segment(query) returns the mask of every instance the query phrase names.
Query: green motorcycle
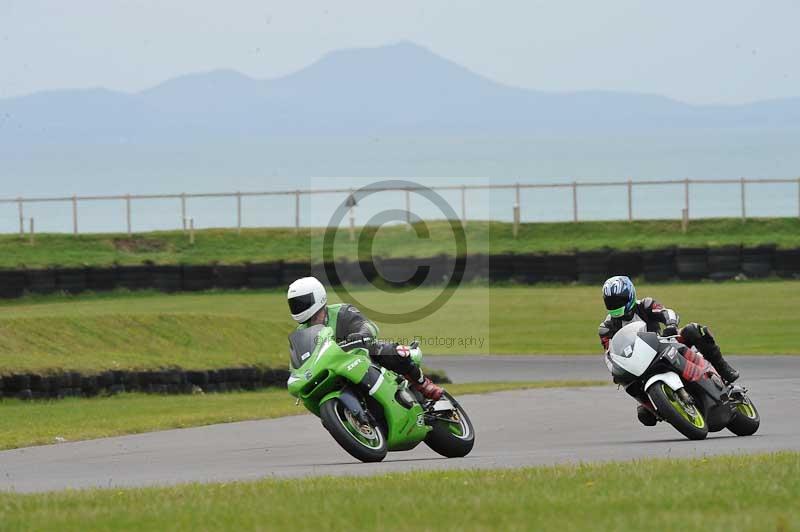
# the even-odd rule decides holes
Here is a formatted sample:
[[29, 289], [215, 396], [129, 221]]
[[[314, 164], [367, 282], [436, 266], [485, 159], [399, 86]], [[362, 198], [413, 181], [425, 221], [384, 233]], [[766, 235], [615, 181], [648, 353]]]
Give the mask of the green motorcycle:
[[[413, 449], [423, 441], [434, 451], [445, 457], [464, 457], [472, 450], [474, 443], [474, 429], [465, 411], [447, 391], [439, 401], [428, 401], [409, 385], [405, 378], [375, 364], [362, 344], [337, 344], [332, 329], [321, 324], [293, 332], [289, 337], [291, 357], [291, 372], [288, 382], [288, 391], [310, 411], [321, 418], [323, 425], [344, 450], [354, 457], [364, 462], [381, 462], [389, 451], [403, 451]], [[414, 362], [420, 365], [422, 356], [415, 348]]]

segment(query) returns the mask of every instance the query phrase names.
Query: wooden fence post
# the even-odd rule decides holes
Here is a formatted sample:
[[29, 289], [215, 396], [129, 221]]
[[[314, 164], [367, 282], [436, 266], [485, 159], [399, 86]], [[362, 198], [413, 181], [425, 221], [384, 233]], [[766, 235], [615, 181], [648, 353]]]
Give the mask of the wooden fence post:
[[577, 189], [577, 182], [574, 181], [572, 184], [573, 207], [573, 221], [578, 223], [578, 212]]
[[684, 187], [685, 203], [684, 208], [685, 212], [684, 217], [688, 222], [689, 216], [690, 201], [689, 192], [689, 187], [690, 181], [687, 177], [684, 182]]
[[633, 184], [632, 179], [629, 179], [627, 183], [628, 205], [628, 221], [631, 222], [633, 221], [633, 213], [632, 192]]
[[743, 224], [746, 220], [746, 194], [745, 179], [743, 176], [740, 181], [741, 208], [741, 216]]
[[236, 195], [237, 203], [237, 234], [241, 235], [242, 227], [242, 196], [240, 191], [237, 191]]
[[127, 233], [129, 237], [132, 235], [131, 206], [131, 199], [130, 194], [126, 194], [126, 215]]
[[513, 206], [513, 237], [516, 239], [518, 235], [521, 218], [521, 200], [520, 187], [519, 183], [516, 183], [515, 190], [515, 202]]
[[73, 234], [76, 235], [78, 234], [78, 216], [77, 199], [76, 195], [72, 195], [72, 207], [73, 229]]
[[465, 228], [467, 224], [466, 205], [466, 186], [462, 184], [461, 191], [461, 200], [462, 220], [462, 224]]
[[17, 201], [18, 206], [19, 228], [19, 235], [20, 239], [23, 239], [25, 230], [24, 225], [24, 219], [23, 202], [21, 198], [18, 198]]
[[300, 191], [296, 189], [295, 194], [295, 226], [296, 232], [299, 232], [300, 226]]
[[186, 194], [185, 192], [181, 194], [181, 211], [182, 229], [185, 235], [187, 229], [187, 223], [186, 200]]

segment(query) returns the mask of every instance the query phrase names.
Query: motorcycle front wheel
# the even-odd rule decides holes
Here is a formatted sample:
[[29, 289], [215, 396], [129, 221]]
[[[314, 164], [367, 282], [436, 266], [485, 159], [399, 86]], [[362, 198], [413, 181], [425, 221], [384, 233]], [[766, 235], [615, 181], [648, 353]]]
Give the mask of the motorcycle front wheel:
[[708, 426], [701, 411], [693, 404], [688, 404], [682, 400], [678, 394], [662, 381], [658, 381], [648, 389], [647, 393], [660, 416], [682, 434], [692, 440], [704, 440], [708, 434]]
[[730, 431], [738, 436], [749, 436], [755, 433], [758, 429], [760, 425], [760, 416], [755, 406], [749, 398], [745, 396], [743, 402], [736, 405], [734, 415], [727, 427]]
[[325, 402], [321, 407], [320, 414], [323, 425], [344, 450], [357, 459], [363, 462], [379, 462], [384, 459], [388, 451], [385, 436], [382, 428], [369, 422], [365, 423], [359, 422], [354, 414], [348, 410], [339, 399], [333, 399]]
[[463, 457], [470, 453], [475, 443], [475, 435], [473, 426], [467, 414], [463, 408], [449, 393], [445, 392], [444, 397], [452, 403], [456, 409], [431, 422], [432, 429], [426, 437], [425, 442], [433, 451], [447, 458]]

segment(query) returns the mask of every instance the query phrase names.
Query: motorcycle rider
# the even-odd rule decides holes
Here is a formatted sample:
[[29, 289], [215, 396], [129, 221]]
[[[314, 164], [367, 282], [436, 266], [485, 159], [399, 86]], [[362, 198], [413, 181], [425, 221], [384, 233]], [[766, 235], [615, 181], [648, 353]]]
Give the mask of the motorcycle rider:
[[362, 347], [367, 348], [373, 361], [388, 369], [405, 376], [415, 389], [428, 400], [440, 400], [444, 390], [430, 380], [412, 360], [410, 347], [393, 343], [379, 342], [377, 338], [379, 333], [377, 325], [370, 321], [354, 305], [344, 304], [327, 305], [327, 293], [322, 283], [314, 277], [305, 277], [297, 280], [290, 285], [287, 295], [288, 302], [292, 318], [299, 323], [298, 330], [318, 324], [322, 324], [334, 328], [337, 343], [347, 342], [355, 345], [348, 346], [346, 350]]
[[[597, 330], [603, 347], [607, 352], [611, 338], [624, 326], [635, 321], [644, 321], [648, 331], [659, 333], [663, 336], [677, 336], [678, 342], [688, 347], [695, 347], [714, 367], [725, 381], [731, 383], [739, 379], [739, 373], [725, 361], [714, 337], [708, 327], [695, 323], [691, 323], [679, 329], [680, 318], [676, 312], [667, 308], [652, 298], [648, 297], [637, 301], [634, 283], [626, 276], [614, 276], [605, 281], [602, 292], [604, 301], [608, 314]], [[657, 420], [652, 406], [646, 397], [637, 397], [641, 404], [637, 406], [637, 417], [644, 425], [651, 426], [656, 424]], [[661, 324], [666, 327], [661, 331]]]

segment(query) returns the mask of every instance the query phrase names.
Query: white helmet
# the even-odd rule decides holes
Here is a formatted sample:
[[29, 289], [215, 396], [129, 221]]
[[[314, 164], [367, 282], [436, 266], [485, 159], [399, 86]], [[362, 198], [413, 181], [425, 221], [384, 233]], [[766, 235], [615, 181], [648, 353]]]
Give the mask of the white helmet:
[[321, 309], [327, 304], [327, 296], [325, 288], [319, 280], [313, 277], [305, 277], [297, 280], [290, 285], [287, 296], [289, 306], [293, 319], [300, 323], [304, 323], [310, 319]]

